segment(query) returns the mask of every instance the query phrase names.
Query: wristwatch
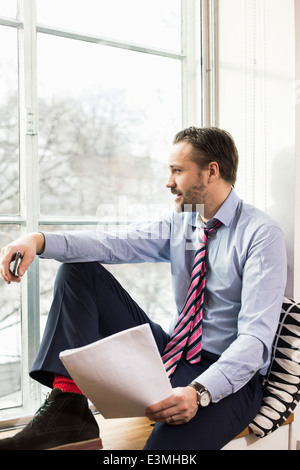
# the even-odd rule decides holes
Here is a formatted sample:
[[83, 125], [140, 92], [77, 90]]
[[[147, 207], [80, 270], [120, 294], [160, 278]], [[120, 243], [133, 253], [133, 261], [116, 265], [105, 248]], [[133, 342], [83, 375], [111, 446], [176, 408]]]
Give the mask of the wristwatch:
[[209, 405], [211, 403], [212, 399], [210, 394], [208, 390], [204, 386], [199, 383], [194, 381], [187, 386], [189, 386], [195, 389], [197, 393], [197, 401], [198, 407], [205, 407]]

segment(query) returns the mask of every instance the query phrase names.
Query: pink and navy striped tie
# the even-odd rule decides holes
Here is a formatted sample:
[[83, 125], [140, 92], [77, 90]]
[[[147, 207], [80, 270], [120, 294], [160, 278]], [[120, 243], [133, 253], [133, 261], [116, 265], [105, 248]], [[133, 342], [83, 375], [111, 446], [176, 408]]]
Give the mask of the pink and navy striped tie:
[[200, 228], [200, 241], [197, 247], [193, 265], [189, 289], [184, 304], [169, 342], [164, 351], [162, 358], [168, 375], [171, 380], [173, 374], [187, 344], [186, 358], [191, 364], [195, 364], [201, 360], [202, 338], [202, 323], [206, 274], [205, 260], [206, 246], [208, 235], [222, 225], [221, 221], [216, 220], [214, 224], [209, 228]]

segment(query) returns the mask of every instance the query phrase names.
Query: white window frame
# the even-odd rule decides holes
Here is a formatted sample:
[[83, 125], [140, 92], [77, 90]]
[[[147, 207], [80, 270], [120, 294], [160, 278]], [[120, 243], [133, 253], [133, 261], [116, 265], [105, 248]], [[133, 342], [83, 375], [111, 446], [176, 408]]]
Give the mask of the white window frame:
[[[17, 20], [0, 17], [0, 25], [16, 28], [18, 35], [19, 79], [19, 115], [20, 155], [20, 216], [0, 216], [0, 224], [20, 224], [22, 234], [40, 230], [39, 225], [56, 224], [54, 225], [66, 224], [66, 219], [58, 217], [39, 217], [39, 188], [38, 127], [37, 64], [37, 33], [52, 35], [106, 45], [112, 47], [127, 49], [174, 59], [181, 60], [182, 66], [182, 127], [193, 125], [213, 125], [215, 121], [215, 96], [216, 84], [214, 27], [216, 23], [217, 0], [181, 0], [182, 8], [182, 52], [178, 53], [162, 49], [145, 47], [129, 42], [109, 39], [99, 36], [78, 33], [60, 28], [56, 28], [36, 23], [36, 0], [18, 0], [18, 13]], [[35, 411], [42, 401], [40, 385], [29, 378], [28, 372], [37, 353], [40, 341], [39, 271], [39, 261], [37, 258], [22, 281], [21, 293], [22, 299], [22, 385], [23, 406], [0, 411], [0, 428], [24, 424]], [[97, 225], [100, 221], [95, 218], [69, 218], [67, 224]]]

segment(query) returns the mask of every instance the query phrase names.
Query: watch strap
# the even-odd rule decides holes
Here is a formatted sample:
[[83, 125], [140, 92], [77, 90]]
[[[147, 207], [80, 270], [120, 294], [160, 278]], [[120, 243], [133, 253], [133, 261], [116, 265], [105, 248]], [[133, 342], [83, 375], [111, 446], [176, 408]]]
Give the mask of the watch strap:
[[197, 401], [198, 407], [201, 407], [201, 396], [203, 393], [207, 393], [209, 396], [211, 402], [211, 396], [209, 392], [206, 387], [199, 383], [195, 381], [194, 381], [187, 385], [195, 389], [197, 393]]

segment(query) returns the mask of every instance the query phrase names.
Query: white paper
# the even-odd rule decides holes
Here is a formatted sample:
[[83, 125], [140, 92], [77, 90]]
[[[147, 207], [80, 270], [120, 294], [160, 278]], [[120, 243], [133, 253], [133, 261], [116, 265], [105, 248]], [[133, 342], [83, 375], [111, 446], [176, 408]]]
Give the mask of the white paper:
[[154, 404], [172, 395], [172, 389], [149, 325], [147, 324], [123, 331], [83, 347], [64, 351], [60, 353], [60, 359], [77, 385], [105, 418], [135, 417], [144, 416], [146, 407]]

